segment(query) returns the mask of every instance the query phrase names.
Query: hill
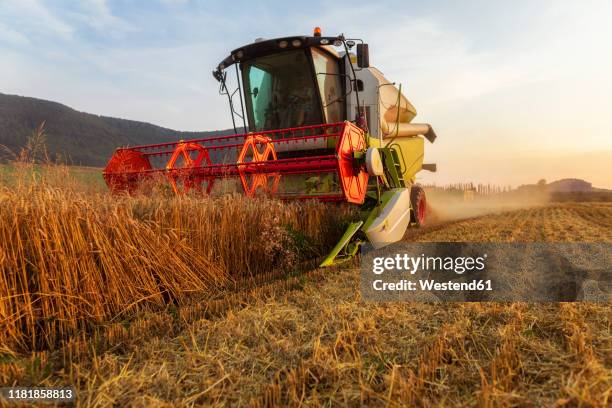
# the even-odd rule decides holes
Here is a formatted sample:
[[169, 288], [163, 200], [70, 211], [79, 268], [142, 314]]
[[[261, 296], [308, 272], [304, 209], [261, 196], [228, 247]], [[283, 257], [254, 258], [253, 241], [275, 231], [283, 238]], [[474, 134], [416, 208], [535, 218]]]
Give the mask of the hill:
[[71, 164], [89, 166], [104, 166], [116, 147], [120, 146], [145, 144], [216, 135], [233, 133], [233, 130], [226, 130], [202, 132], [183, 132], [157, 126], [149, 123], [103, 116], [78, 111], [59, 103], [35, 98], [4, 94], [0, 93], [0, 144], [17, 153], [24, 145], [28, 137], [39, 123], [45, 120], [46, 145], [52, 158], [63, 157]]
[[563, 179], [552, 182], [547, 185], [549, 192], [575, 192], [579, 191], [583, 192], [592, 191], [593, 189], [592, 184], [584, 180], [571, 178], [573, 179]]
[[582, 179], [572, 178], [566, 178], [547, 183], [543, 180], [541, 180], [536, 184], [527, 184], [518, 186], [516, 190], [521, 192], [538, 191], [545, 191], [549, 193], [574, 193], [581, 192], [579, 193], [596, 192], [608, 192], [611, 190], [593, 187], [591, 183]]
[[533, 197], [540, 195], [546, 195], [553, 202], [608, 202], [612, 201], [612, 190], [593, 187], [591, 183], [582, 179], [574, 178], [566, 178], [551, 182], [547, 184], [545, 180], [541, 180], [536, 184], [528, 184], [519, 186], [514, 192], [523, 195], [529, 195]]

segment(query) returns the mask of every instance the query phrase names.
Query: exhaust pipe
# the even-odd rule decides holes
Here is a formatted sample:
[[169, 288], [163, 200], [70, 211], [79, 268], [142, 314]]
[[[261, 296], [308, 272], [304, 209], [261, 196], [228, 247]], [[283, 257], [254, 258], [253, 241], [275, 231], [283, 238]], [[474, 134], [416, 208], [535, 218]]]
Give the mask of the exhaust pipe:
[[436, 172], [437, 170], [437, 166], [435, 163], [431, 163], [429, 164], [422, 164], [421, 168], [424, 170], [432, 172]]

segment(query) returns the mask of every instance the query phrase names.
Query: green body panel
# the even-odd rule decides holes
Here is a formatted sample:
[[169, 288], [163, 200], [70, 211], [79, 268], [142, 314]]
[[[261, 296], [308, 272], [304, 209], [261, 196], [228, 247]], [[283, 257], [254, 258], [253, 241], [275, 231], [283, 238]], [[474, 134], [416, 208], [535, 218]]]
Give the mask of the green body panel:
[[404, 181], [401, 170], [401, 166], [400, 162], [399, 157], [396, 151], [390, 148], [379, 148], [379, 150], [384, 167], [386, 183], [389, 188], [399, 188], [404, 187]]
[[[359, 243], [355, 243], [351, 248], [351, 240], [363, 224], [363, 221], [358, 221], [350, 224], [341, 238], [336, 245], [320, 265], [320, 267], [330, 266], [348, 259], [352, 258], [356, 253], [359, 248]], [[344, 249], [348, 250], [340, 257], [338, 257], [340, 253]]]

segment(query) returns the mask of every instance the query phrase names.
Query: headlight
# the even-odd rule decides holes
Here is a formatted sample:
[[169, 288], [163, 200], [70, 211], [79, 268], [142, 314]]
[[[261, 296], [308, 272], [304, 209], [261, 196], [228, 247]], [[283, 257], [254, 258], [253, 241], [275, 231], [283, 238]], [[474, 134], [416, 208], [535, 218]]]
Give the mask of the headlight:
[[279, 42], [278, 45], [281, 48], [286, 48], [288, 46], [288, 42], [285, 40], [283, 40]]
[[297, 39], [296, 39], [292, 41], [292, 46], [295, 47], [300, 47], [302, 44], [301, 40]]

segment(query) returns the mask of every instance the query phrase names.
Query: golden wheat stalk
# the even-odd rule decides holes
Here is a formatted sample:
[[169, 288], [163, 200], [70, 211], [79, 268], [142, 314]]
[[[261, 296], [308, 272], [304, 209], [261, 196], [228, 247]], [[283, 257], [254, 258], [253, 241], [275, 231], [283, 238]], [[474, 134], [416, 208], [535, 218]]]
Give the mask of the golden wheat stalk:
[[[12, 345], [18, 349], [33, 349], [53, 346], [97, 324], [130, 316], [139, 311], [162, 308], [169, 304], [184, 304], [198, 298], [211, 297], [230, 287], [232, 281], [248, 281], [276, 269], [290, 270], [302, 259], [323, 254], [339, 235], [350, 210], [330, 211], [325, 205], [316, 203], [283, 203], [271, 200], [254, 200], [236, 195], [215, 198], [193, 197], [115, 197], [99, 192], [85, 192], [87, 188], [76, 183], [66, 166], [49, 166], [37, 171], [38, 177], [21, 177], [18, 184], [0, 187], [0, 321], [6, 329], [0, 332], [0, 343]], [[24, 174], [32, 169], [17, 169]]]

